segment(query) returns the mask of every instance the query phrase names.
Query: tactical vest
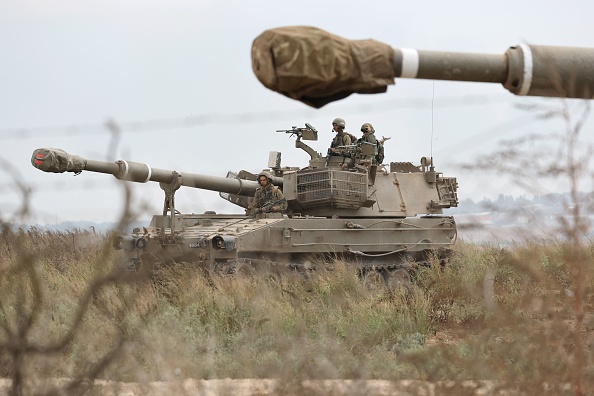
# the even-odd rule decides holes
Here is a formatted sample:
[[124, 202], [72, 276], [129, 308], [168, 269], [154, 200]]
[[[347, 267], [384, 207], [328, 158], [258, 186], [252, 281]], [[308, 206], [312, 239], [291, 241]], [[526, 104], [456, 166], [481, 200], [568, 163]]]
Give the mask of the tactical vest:
[[277, 200], [276, 196], [275, 194], [279, 187], [272, 185], [270, 189], [265, 189], [261, 187], [258, 190], [259, 194], [258, 195], [258, 204], [260, 208], [269, 202], [273, 202]]

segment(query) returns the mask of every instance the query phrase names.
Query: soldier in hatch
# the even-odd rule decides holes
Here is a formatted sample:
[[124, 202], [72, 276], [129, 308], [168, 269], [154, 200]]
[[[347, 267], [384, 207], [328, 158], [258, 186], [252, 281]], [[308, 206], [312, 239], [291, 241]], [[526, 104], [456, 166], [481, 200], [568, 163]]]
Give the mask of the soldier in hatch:
[[362, 160], [370, 160], [373, 165], [378, 165], [378, 151], [379, 143], [375, 136], [375, 130], [372, 125], [373, 124], [368, 123], [364, 123], [361, 127], [361, 131], [363, 134], [363, 136], [357, 140], [357, 144], [365, 143], [374, 144], [375, 154], [372, 156], [367, 156]]
[[335, 152], [335, 148], [341, 146], [347, 146], [353, 144], [350, 134], [346, 133], [344, 130], [346, 126], [345, 120], [341, 118], [335, 118], [332, 123], [333, 131], [336, 132], [336, 136], [333, 139], [330, 148], [330, 152], [333, 153]]
[[377, 144], [377, 140], [375, 136], [375, 131], [371, 123], [364, 123], [361, 127], [361, 131], [363, 135], [359, 140], [358, 138], [358, 143], [361, 142], [367, 142], [373, 144]]
[[263, 172], [258, 175], [258, 183], [261, 185], [257, 189], [253, 198], [248, 208], [254, 213], [281, 212], [286, 210], [288, 205], [280, 188], [272, 184], [272, 179], [269, 173]]

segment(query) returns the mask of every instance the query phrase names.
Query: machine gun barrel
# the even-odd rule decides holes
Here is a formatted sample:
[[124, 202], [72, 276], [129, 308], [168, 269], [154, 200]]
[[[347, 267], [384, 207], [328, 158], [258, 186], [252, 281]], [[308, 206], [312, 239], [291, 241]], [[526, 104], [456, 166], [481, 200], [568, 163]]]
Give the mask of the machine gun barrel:
[[[111, 174], [120, 180], [143, 183], [149, 182], [172, 183], [177, 176], [181, 174], [181, 185], [189, 187], [246, 196], [253, 196], [258, 186], [258, 182], [253, 181], [183, 172], [154, 168], [145, 163], [121, 160], [110, 162], [86, 159], [82, 157], [70, 154], [61, 149], [41, 148], [34, 151], [31, 161], [33, 166], [45, 172], [54, 173], [72, 172], [77, 174], [83, 171]], [[273, 177], [273, 183], [278, 186], [282, 186], [283, 178]]]
[[281, 133], [290, 133], [291, 136], [296, 135], [299, 139], [308, 140], [317, 140], [317, 136], [318, 132], [316, 128], [314, 128], [310, 123], [305, 123], [305, 128], [300, 127], [292, 126], [292, 129], [276, 130], [276, 132]]
[[299, 128], [298, 128], [295, 126], [293, 126], [292, 129], [284, 129], [276, 130], [277, 133], [288, 133], [295, 134], [299, 133]]
[[594, 95], [594, 48], [563, 47], [520, 44], [509, 48], [504, 54], [480, 54], [396, 48], [375, 40], [349, 40], [313, 27], [293, 26], [267, 30], [254, 40], [252, 48], [252, 65], [257, 78], [268, 88], [315, 107], [321, 107], [330, 102], [341, 99], [353, 93], [378, 93], [386, 91], [388, 85], [394, 84], [394, 78], [413, 78], [441, 80], [499, 83], [515, 95], [592, 99]]
[[335, 149], [334, 153], [338, 155], [345, 155], [349, 156], [355, 154], [359, 146], [358, 144], [352, 144], [350, 145], [344, 145], [335, 147]]

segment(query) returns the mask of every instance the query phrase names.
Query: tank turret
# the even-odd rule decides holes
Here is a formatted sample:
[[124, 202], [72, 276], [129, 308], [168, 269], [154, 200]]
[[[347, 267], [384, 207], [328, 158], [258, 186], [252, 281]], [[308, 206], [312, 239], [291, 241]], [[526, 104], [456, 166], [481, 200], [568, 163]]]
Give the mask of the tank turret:
[[[289, 130], [277, 130], [297, 137], [295, 146], [307, 152], [310, 156], [309, 165], [303, 168], [295, 167], [280, 167], [281, 153], [270, 152], [269, 161], [272, 183], [281, 188], [288, 203], [288, 214], [293, 215], [329, 217], [409, 217], [421, 214], [442, 214], [442, 209], [457, 205], [457, 183], [455, 178], [445, 177], [435, 171], [431, 159], [423, 158], [419, 167], [409, 163], [375, 164], [372, 160], [375, 150], [374, 145], [359, 143], [337, 147], [333, 153], [329, 152], [323, 157], [300, 139], [317, 140], [317, 131], [308, 123], [305, 128], [294, 127]], [[157, 182], [165, 192], [164, 215], [175, 209], [173, 195], [181, 186], [216, 191], [224, 198], [237, 205], [247, 209], [250, 201], [259, 185], [254, 174], [243, 170], [238, 173], [229, 172], [228, 177], [221, 177], [154, 168], [145, 163], [122, 160], [111, 162], [92, 160], [68, 153], [62, 149], [41, 148], [34, 151], [31, 160], [33, 166], [45, 172], [54, 173], [72, 172], [77, 174], [86, 171], [110, 174], [121, 180], [140, 183]]]
[[503, 54], [479, 54], [398, 48], [373, 40], [348, 40], [314, 27], [292, 26], [267, 30], [254, 40], [252, 48], [252, 66], [257, 77], [268, 88], [317, 108], [321, 107], [330, 102], [341, 99], [353, 93], [374, 93], [385, 92], [388, 85], [394, 84], [394, 78], [404, 78], [499, 83], [515, 95], [592, 99], [594, 95], [594, 48], [563, 47], [521, 44], [510, 48]]

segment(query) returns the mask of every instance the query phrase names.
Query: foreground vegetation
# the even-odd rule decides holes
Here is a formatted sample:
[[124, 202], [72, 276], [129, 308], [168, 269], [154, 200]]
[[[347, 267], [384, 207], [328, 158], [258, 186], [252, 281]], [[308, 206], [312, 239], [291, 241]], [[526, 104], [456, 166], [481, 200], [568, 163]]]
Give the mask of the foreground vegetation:
[[[594, 244], [587, 243], [576, 246], [560, 241], [531, 241], [505, 248], [458, 243], [457, 252], [448, 266], [419, 269], [411, 288], [393, 293], [362, 283], [353, 269], [341, 262], [319, 263], [309, 282], [295, 276], [209, 278], [188, 263], [162, 270], [153, 280], [119, 270], [108, 236], [79, 231], [71, 233], [43, 232], [35, 229], [14, 232], [4, 228], [0, 237], [0, 377], [12, 378], [18, 392], [35, 389], [35, 381], [41, 378], [71, 378], [70, 389], [77, 394], [89, 378], [136, 382], [190, 378], [281, 378], [288, 383], [305, 379], [347, 378], [351, 379], [494, 380], [529, 392], [550, 383], [552, 394], [586, 392], [594, 384], [593, 339], [594, 332], [593, 293]], [[559, 388], [563, 384], [571, 384], [571, 388]]]

